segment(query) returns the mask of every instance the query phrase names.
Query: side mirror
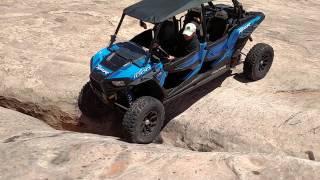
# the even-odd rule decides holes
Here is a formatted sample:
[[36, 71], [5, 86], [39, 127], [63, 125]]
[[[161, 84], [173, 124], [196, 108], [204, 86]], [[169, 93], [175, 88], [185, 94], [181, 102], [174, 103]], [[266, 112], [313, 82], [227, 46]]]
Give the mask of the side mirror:
[[147, 24], [145, 22], [141, 21], [139, 22], [141, 23], [139, 23], [142, 28], [147, 29]]

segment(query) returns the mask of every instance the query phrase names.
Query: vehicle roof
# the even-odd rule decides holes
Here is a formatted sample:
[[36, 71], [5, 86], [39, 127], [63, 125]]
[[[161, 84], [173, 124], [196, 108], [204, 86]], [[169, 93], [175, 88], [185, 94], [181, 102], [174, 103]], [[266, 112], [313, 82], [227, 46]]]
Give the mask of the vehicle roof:
[[168, 19], [189, 9], [202, 6], [200, 5], [214, 0], [143, 0], [139, 2], [128, 7], [123, 10], [125, 14], [143, 21], [153, 23], [159, 23], [164, 21]]

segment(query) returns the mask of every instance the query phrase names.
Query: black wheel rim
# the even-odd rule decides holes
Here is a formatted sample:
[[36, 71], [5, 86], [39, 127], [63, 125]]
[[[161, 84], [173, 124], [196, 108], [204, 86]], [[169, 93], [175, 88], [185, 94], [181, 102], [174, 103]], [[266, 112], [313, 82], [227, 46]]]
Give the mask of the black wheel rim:
[[271, 55], [269, 54], [263, 54], [261, 59], [259, 63], [259, 69], [258, 69], [260, 72], [265, 71], [270, 63], [270, 59]]
[[152, 133], [155, 128], [157, 124], [158, 117], [158, 113], [154, 111], [152, 111], [148, 113], [145, 117], [142, 124], [142, 132], [143, 136], [147, 136], [151, 134], [152, 134]]

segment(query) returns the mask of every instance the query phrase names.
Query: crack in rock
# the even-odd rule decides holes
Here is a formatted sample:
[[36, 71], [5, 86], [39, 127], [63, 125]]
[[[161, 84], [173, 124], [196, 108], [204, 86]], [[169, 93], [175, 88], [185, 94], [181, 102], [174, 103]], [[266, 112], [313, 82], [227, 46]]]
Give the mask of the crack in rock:
[[6, 108], [15, 110], [24, 114], [26, 114], [38, 119], [42, 120], [52, 127], [59, 130], [73, 130], [76, 125], [76, 116], [71, 115], [63, 111], [59, 108], [56, 106], [41, 106], [31, 102], [22, 102], [14, 98], [0, 96], [0, 106]]
[[[304, 112], [299, 111], [301, 112], [298, 112], [293, 114], [282, 123], [279, 125], [279, 128], [287, 124], [293, 119], [297, 116], [303, 113]], [[301, 123], [299, 122], [297, 123], [289, 124], [291, 125], [295, 125]]]

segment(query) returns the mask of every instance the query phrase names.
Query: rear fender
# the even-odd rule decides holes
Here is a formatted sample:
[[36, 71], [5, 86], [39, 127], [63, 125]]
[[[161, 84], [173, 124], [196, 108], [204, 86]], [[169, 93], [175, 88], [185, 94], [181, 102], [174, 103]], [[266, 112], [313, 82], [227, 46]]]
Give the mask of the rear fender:
[[[236, 26], [232, 31], [224, 45], [222, 42], [220, 49], [218, 45], [217, 48], [217, 52], [211, 50], [213, 52], [211, 56], [209, 53], [208, 59], [214, 59], [213, 55], [220, 51], [222, 52], [218, 59], [219, 60], [212, 61], [214, 62], [210, 65], [215, 68], [219, 68], [231, 62], [232, 57], [237, 49], [243, 47], [239, 47], [239, 42], [244, 42], [240, 46], [245, 46], [246, 41], [252, 33], [257, 27], [264, 19], [265, 17], [263, 13], [255, 12], [251, 12], [247, 17], [240, 20], [240, 25]], [[225, 47], [225, 51], [223, 51], [223, 47]]]
[[230, 50], [234, 50], [237, 42], [238, 42], [239, 39], [243, 39], [248, 38], [263, 20], [264, 20], [265, 16], [263, 13], [258, 13], [258, 12], [256, 13], [251, 13], [251, 15], [245, 19], [240, 20], [241, 24], [234, 28], [230, 35], [230, 36], [227, 43], [229, 51]]

